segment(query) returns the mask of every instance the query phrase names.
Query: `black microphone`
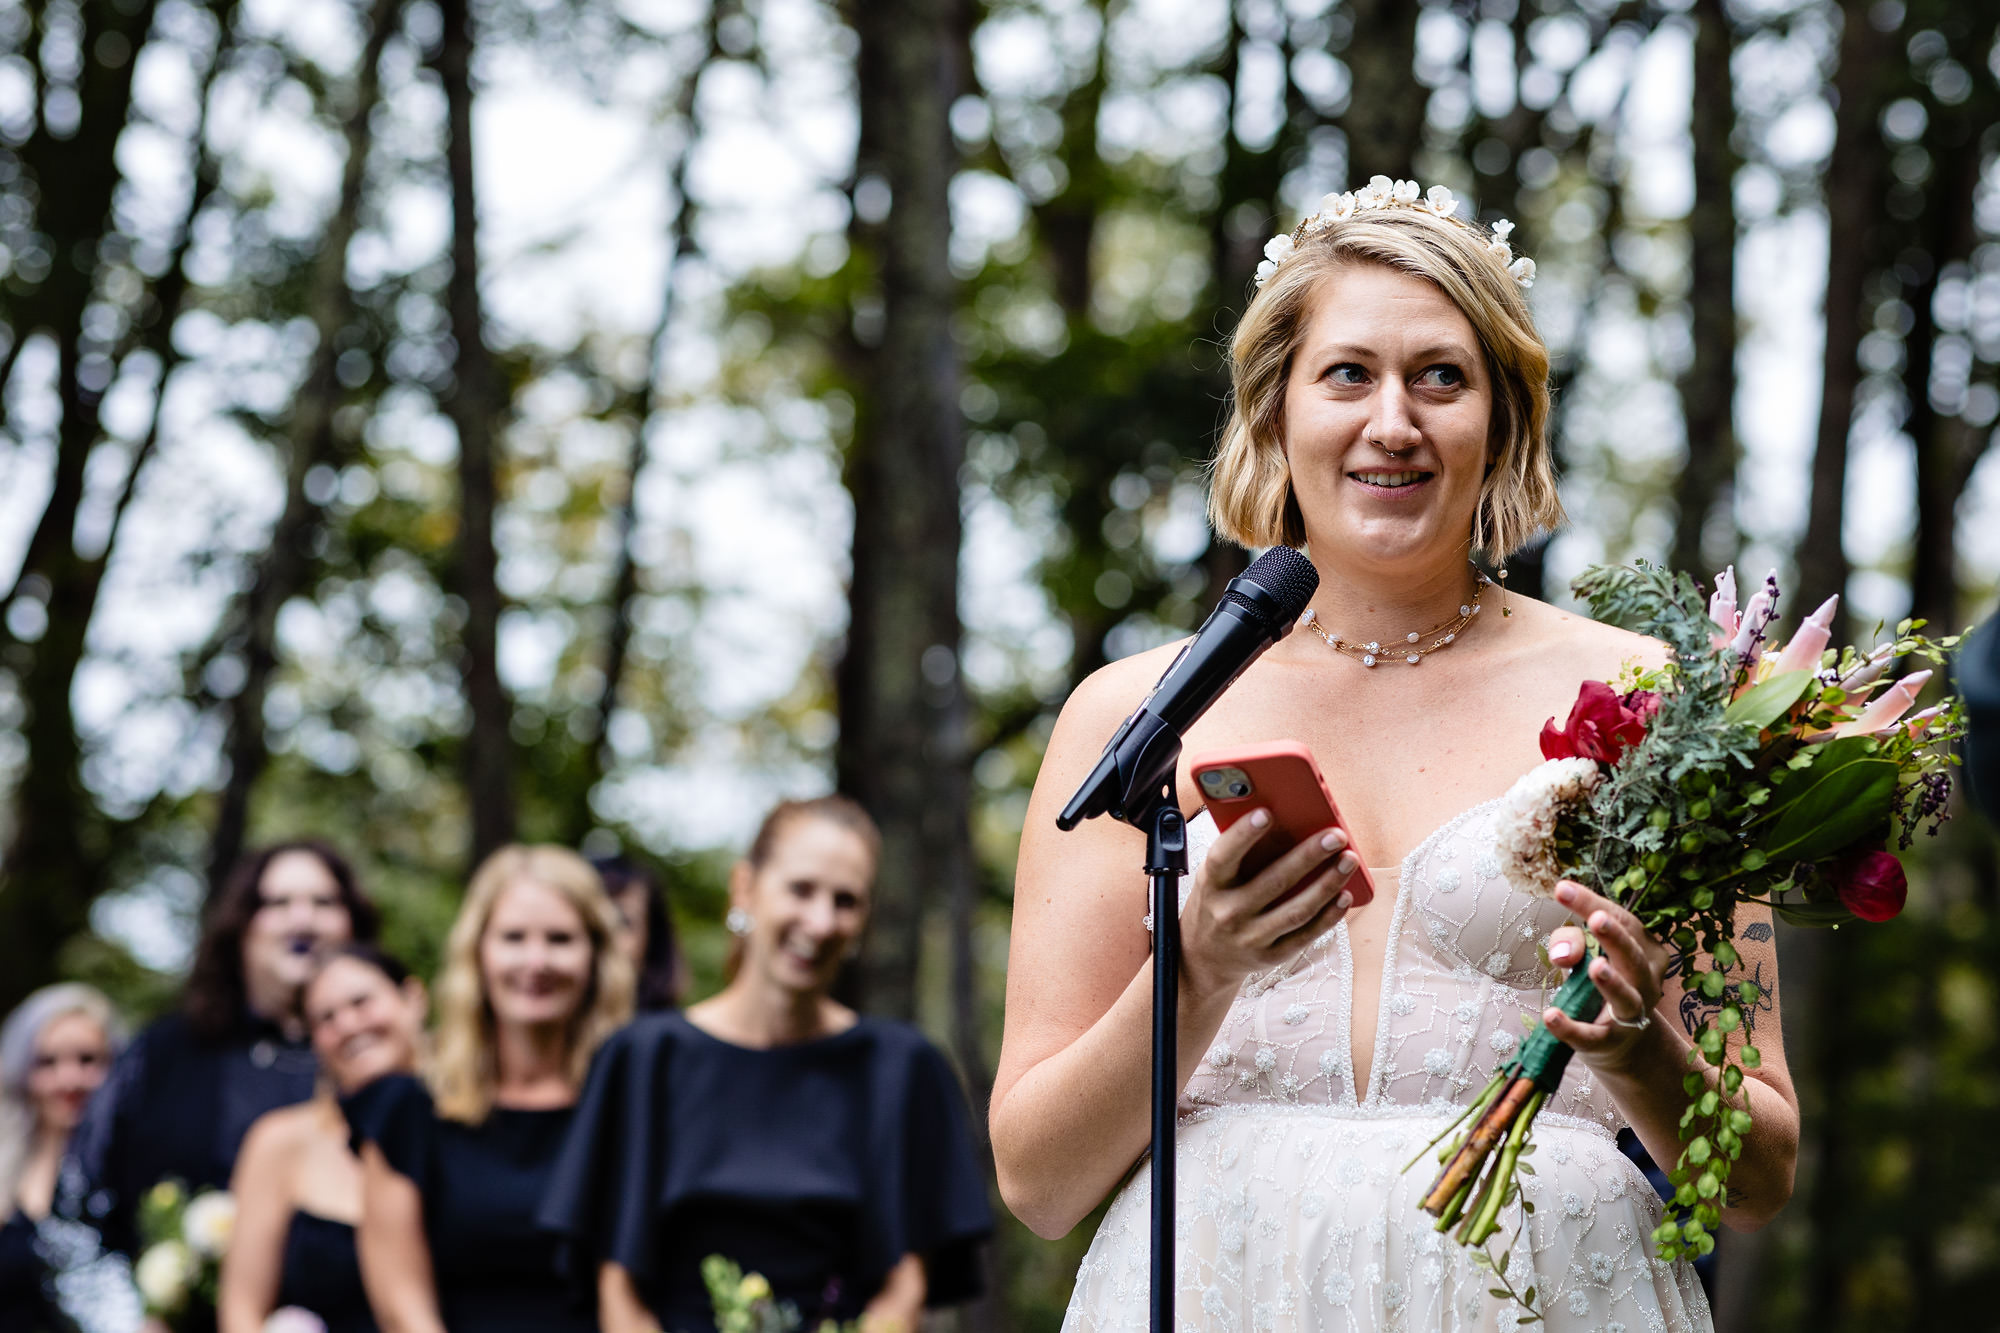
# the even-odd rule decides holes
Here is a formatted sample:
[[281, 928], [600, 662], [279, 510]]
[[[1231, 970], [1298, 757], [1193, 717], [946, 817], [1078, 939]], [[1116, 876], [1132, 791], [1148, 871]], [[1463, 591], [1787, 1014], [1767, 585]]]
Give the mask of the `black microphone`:
[[1183, 734], [1265, 650], [1289, 633], [1319, 584], [1319, 575], [1311, 562], [1292, 547], [1273, 547], [1230, 583], [1213, 613], [1170, 665], [1149, 695], [1110, 740], [1098, 764], [1057, 818], [1058, 828], [1068, 831], [1084, 819], [1106, 813], [1129, 822], [1144, 816], [1178, 763]]

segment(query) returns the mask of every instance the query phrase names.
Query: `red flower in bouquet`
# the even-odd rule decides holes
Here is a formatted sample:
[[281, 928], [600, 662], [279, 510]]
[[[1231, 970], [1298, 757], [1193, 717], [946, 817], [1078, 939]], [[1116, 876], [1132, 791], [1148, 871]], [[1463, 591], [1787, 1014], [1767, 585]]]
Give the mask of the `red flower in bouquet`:
[[1887, 851], [1876, 849], [1849, 852], [1836, 859], [1830, 869], [1840, 902], [1862, 920], [1877, 923], [1892, 919], [1904, 909], [1907, 895], [1907, 879], [1899, 859]]
[[1658, 696], [1648, 691], [1632, 691], [1621, 698], [1604, 681], [1584, 681], [1565, 726], [1559, 730], [1551, 717], [1540, 734], [1540, 746], [1545, 759], [1585, 758], [1604, 763], [1616, 763], [1625, 750], [1643, 740], [1647, 723], [1659, 706]]

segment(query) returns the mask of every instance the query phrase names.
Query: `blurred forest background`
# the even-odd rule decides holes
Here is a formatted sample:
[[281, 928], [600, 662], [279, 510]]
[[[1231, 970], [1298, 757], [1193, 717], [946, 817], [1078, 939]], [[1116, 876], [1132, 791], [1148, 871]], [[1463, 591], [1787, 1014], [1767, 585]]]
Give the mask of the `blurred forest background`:
[[[1731, 559], [1782, 572], [1792, 614], [1844, 589], [1855, 634], [1910, 613], [1959, 626], [1989, 609], [2000, 563], [2000, 69], [1996, 6], [1935, 0], [1435, 0], [14, 0], [0, 16], [0, 1006], [55, 976], [94, 979], [142, 1014], [170, 997], [207, 886], [249, 841], [320, 832], [359, 857], [403, 954], [431, 965], [471, 861], [513, 837], [628, 851], [661, 867], [703, 988], [718, 975], [723, 868], [769, 800], [837, 785], [868, 803], [888, 833], [879, 911], [857, 987], [870, 1009], [923, 1020], [982, 1099], [997, 1046], [1014, 844], [1052, 715], [1083, 674], [1192, 628], [1245, 555], [1209, 540], [1201, 470], [1223, 410], [1226, 340], [1263, 242], [1332, 190], [1384, 173], [1450, 185], [1540, 263], [1533, 299], [1556, 360], [1558, 450], [1573, 527], [1512, 564], [1513, 587], [1556, 597], [1587, 562], [1646, 554], [1704, 574]], [[1886, 929], [1783, 936], [1787, 1027], [1808, 1113], [1799, 1194], [1779, 1225], [1721, 1250], [1718, 1325], [1731, 1331], [1992, 1328], [2000, 1282], [2000, 884], [1992, 836], [1968, 815], [1925, 854], [1909, 912]], [[1051, 1246], [1014, 1227], [1001, 1238], [997, 1295], [961, 1318], [969, 1329], [1055, 1329], [1088, 1231]]]

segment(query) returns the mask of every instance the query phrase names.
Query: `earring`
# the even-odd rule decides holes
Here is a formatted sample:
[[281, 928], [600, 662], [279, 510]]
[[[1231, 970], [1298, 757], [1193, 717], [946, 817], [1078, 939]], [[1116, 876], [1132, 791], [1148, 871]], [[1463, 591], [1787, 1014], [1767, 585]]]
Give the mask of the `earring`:
[[1498, 569], [1498, 578], [1500, 582], [1502, 595], [1502, 618], [1510, 618], [1512, 613], [1507, 598], [1507, 581], [1510, 573], [1504, 564]]
[[725, 916], [725, 928], [735, 936], [742, 937], [749, 935], [754, 923], [753, 919], [746, 909], [739, 907], [732, 907]]

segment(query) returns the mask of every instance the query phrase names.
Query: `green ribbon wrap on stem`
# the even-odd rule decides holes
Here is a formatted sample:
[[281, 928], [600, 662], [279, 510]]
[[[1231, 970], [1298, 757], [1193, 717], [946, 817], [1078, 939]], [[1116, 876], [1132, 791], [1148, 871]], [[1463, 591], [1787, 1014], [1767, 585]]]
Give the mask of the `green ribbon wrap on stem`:
[[[1557, 1091], [1574, 1051], [1550, 1032], [1539, 1018], [1504, 1070], [1511, 1077], [1526, 1077], [1550, 1095]], [[1587, 1023], [1596, 1019], [1603, 1007], [1603, 996], [1589, 977], [1589, 962], [1597, 956], [1593, 950], [1569, 975], [1551, 999], [1551, 1005], [1574, 1020]]]

